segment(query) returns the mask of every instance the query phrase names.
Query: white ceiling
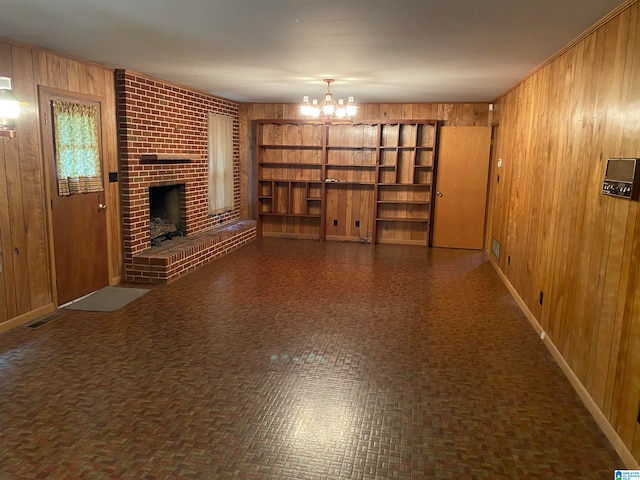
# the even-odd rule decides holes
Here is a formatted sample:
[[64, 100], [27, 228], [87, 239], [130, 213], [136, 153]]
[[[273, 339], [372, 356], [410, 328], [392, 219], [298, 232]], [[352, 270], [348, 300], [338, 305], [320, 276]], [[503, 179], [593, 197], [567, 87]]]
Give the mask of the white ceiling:
[[180, 0], [0, 0], [0, 35], [113, 67], [130, 69], [241, 102], [298, 102], [304, 94], [320, 98], [325, 90], [323, 78], [336, 78], [332, 90], [337, 98], [353, 95], [360, 102], [492, 101], [522, 77], [620, 4], [619, 0]]

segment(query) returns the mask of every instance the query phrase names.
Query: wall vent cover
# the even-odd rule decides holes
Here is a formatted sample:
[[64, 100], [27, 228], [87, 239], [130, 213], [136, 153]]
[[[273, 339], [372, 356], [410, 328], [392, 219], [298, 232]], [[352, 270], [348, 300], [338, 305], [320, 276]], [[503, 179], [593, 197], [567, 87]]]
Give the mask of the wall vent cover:
[[493, 237], [492, 242], [492, 252], [495, 257], [499, 260], [500, 258], [500, 244], [495, 237]]

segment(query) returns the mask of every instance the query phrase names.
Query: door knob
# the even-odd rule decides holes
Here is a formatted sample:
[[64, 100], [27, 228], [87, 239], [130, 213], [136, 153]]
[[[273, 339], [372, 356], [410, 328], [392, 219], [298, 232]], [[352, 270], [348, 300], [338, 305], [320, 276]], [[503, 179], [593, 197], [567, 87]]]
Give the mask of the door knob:
[[101, 212], [105, 211], [107, 207], [107, 205], [105, 204], [100, 203], [98, 206], [98, 211]]
[[437, 193], [438, 198], [439, 197], [443, 197], [443, 195], [439, 190]]

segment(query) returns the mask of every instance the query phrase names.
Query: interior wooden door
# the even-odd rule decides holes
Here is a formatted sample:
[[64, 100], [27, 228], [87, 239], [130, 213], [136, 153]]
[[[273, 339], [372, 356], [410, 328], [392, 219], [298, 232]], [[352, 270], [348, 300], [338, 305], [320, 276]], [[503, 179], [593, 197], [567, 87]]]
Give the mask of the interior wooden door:
[[[40, 94], [40, 110], [43, 145], [43, 155], [48, 179], [51, 211], [55, 281], [57, 296], [57, 304], [61, 305], [108, 285], [108, 260], [105, 203], [104, 192], [80, 193], [64, 196], [58, 194], [54, 131], [52, 112], [52, 101], [59, 100], [95, 105], [99, 113], [100, 103], [84, 98], [55, 94], [42, 90]], [[99, 121], [100, 115], [98, 112], [98, 138], [101, 138]], [[102, 167], [102, 154], [100, 154], [100, 162]]]
[[432, 246], [468, 249], [482, 249], [484, 232], [491, 131], [491, 127], [460, 127], [448, 126], [440, 128], [439, 137], [436, 190], [434, 212]]

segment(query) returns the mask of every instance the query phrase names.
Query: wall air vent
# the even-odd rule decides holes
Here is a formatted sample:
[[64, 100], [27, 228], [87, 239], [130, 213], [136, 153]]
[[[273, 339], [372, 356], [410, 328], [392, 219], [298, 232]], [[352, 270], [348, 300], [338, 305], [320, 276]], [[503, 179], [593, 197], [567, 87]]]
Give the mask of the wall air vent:
[[493, 237], [492, 242], [492, 252], [495, 257], [499, 260], [500, 258], [500, 244], [495, 237]]

